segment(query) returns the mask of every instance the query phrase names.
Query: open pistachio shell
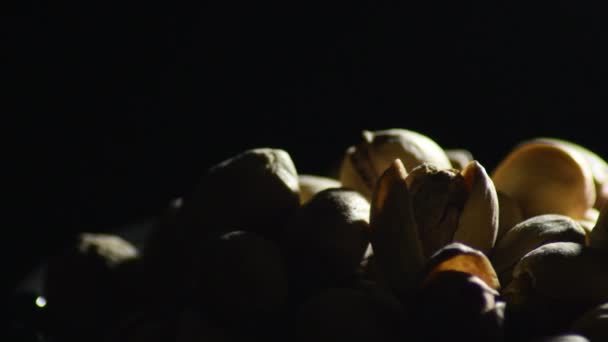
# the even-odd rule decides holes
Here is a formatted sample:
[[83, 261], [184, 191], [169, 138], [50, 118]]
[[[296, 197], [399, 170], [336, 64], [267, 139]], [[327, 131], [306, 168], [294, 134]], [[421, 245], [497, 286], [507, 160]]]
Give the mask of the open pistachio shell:
[[595, 187], [590, 169], [585, 159], [573, 150], [554, 144], [538, 142], [531, 142], [515, 148], [496, 168], [491, 175], [497, 190], [504, 193], [519, 203], [525, 218], [547, 213], [561, 214], [577, 219], [584, 218], [588, 210], [593, 207], [596, 198]]
[[531, 141], [550, 143], [572, 149], [581, 155], [587, 162], [589, 166], [595, 183], [597, 195], [594, 207], [600, 210], [602, 206], [608, 198], [608, 192], [605, 192], [604, 188], [608, 187], [608, 163], [601, 157], [587, 148], [573, 142], [561, 139], [543, 137], [534, 139]]
[[502, 239], [496, 244], [491, 257], [492, 262], [503, 284], [508, 284], [511, 280], [511, 274], [515, 266], [524, 255], [533, 250], [545, 244], [555, 242], [573, 242], [584, 244], [586, 239], [586, 233], [576, 222], [567, 216], [551, 214], [546, 214], [533, 217], [518, 224], [506, 233]]
[[397, 159], [390, 166], [381, 176], [376, 186], [371, 203], [370, 226], [370, 240], [373, 247], [375, 261], [380, 271], [383, 275], [389, 287], [399, 296], [410, 296], [416, 286], [416, 282], [424, 263], [424, 256], [419, 236], [419, 231], [413, 213], [411, 196], [406, 181], [407, 173], [401, 161]]
[[451, 164], [447, 156], [441, 147], [429, 137], [414, 131], [403, 129], [389, 129], [377, 131], [363, 131], [363, 140], [360, 144], [350, 147], [346, 152], [340, 171], [340, 180], [344, 186], [352, 188], [362, 193], [366, 198], [370, 199], [377, 180], [395, 159], [400, 159], [408, 171], [423, 163], [428, 163], [441, 168], [450, 168]]
[[571, 330], [586, 337], [592, 341], [608, 341], [608, 301], [598, 306], [587, 312], [575, 321], [571, 326]]
[[304, 204], [310, 200], [315, 194], [329, 188], [337, 188], [341, 187], [341, 184], [338, 180], [326, 177], [315, 175], [306, 174], [298, 175], [298, 179], [300, 191], [300, 204]]
[[459, 241], [488, 254], [494, 246], [496, 241], [499, 224], [499, 211], [497, 194], [493, 182], [487, 174], [483, 166], [476, 161], [472, 161], [462, 172], [469, 194], [459, 218], [458, 227], [454, 235], [454, 241]]
[[608, 254], [608, 204], [606, 204], [600, 213], [595, 225], [589, 235], [589, 246], [595, 250], [604, 252]]

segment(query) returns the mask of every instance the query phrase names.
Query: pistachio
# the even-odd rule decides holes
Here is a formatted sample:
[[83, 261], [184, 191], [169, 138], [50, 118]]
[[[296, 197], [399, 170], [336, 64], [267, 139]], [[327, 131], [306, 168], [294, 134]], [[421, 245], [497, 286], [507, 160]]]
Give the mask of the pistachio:
[[573, 242], [585, 244], [586, 234], [584, 230], [573, 220], [567, 216], [551, 214], [546, 214], [533, 217], [518, 224], [506, 233], [502, 239], [498, 241], [492, 253], [491, 259], [502, 283], [507, 285], [511, 280], [511, 274], [515, 266], [524, 255], [533, 250], [545, 244], [555, 242]]
[[425, 262], [422, 246], [420, 242], [419, 232], [412, 208], [412, 199], [406, 181], [407, 174], [401, 161], [397, 159], [381, 176], [375, 188], [371, 203], [370, 226], [370, 238], [374, 253], [374, 259], [388, 286], [399, 296], [410, 296], [416, 286], [417, 278]]
[[408, 176], [401, 161], [397, 159], [385, 172], [378, 182], [372, 200], [370, 227], [371, 231], [370, 237], [380, 272], [385, 276], [387, 282], [399, 294], [406, 293], [412, 288], [416, 275], [429, 257], [439, 249], [453, 241], [458, 241], [488, 253], [494, 245], [498, 226], [496, 193], [483, 167], [475, 161], [471, 163], [460, 173], [453, 169], [441, 170], [427, 164], [420, 165]]
[[575, 321], [571, 326], [571, 330], [586, 337], [592, 341], [608, 341], [608, 301], [595, 307], [584, 314]]
[[605, 191], [608, 186], [608, 162], [592, 151], [582, 146], [571, 141], [561, 139], [542, 137], [544, 138], [537, 138], [530, 141], [550, 143], [572, 149], [581, 155], [586, 161], [590, 168], [596, 189], [596, 201], [594, 205], [595, 209], [601, 209], [603, 205], [608, 199], [608, 192]]
[[559, 333], [594, 304], [608, 301], [608, 273], [605, 269], [606, 257], [598, 254], [580, 244], [571, 242], [557, 242], [544, 245], [530, 252], [524, 256], [513, 270], [513, 279], [502, 292], [512, 313], [514, 324], [522, 331], [526, 331], [531, 336], [539, 336]]
[[315, 175], [302, 174], [298, 176], [298, 179], [300, 191], [300, 204], [302, 205], [309, 201], [315, 194], [326, 189], [333, 188], [337, 188], [341, 187], [341, 183], [338, 180], [326, 177]]
[[420, 335], [432, 341], [454, 340], [481, 341], [499, 341], [503, 339], [504, 303], [499, 303], [498, 279], [487, 257], [479, 251], [458, 243], [447, 245], [432, 256], [424, 274], [420, 289], [416, 296], [413, 318], [415, 326], [423, 331]]
[[324, 287], [332, 285], [355, 274], [369, 244], [369, 240], [367, 236], [370, 206], [366, 199], [354, 190], [338, 188], [332, 188], [317, 193], [310, 201], [300, 208], [286, 226], [281, 242], [281, 246], [289, 270], [290, 284], [294, 285], [292, 289], [304, 295]]
[[471, 152], [465, 149], [446, 149], [445, 152], [453, 168], [460, 170], [464, 169], [471, 161], [475, 160]]
[[518, 202], [513, 199], [509, 196], [500, 191], [497, 191], [497, 195], [499, 206], [499, 226], [497, 234], [497, 242], [500, 241], [505, 234], [516, 225], [521, 222], [524, 221], [523, 214]]
[[286, 219], [292, 215], [299, 206], [299, 187], [296, 169], [288, 153], [281, 149], [259, 148], [245, 151], [210, 168], [192, 197], [185, 200], [178, 220], [188, 240], [195, 240], [215, 230], [227, 231], [241, 229], [258, 233], [269, 238], [277, 238]]
[[450, 161], [441, 147], [429, 137], [414, 131], [402, 129], [390, 129], [377, 131], [362, 131], [363, 140], [360, 144], [347, 148], [340, 170], [340, 180], [344, 186], [357, 190], [369, 200], [378, 179], [395, 159], [400, 159], [408, 171], [423, 163], [428, 163], [443, 169], [451, 167]]
[[452, 241], [458, 241], [478, 249], [487, 254], [494, 245], [498, 228], [498, 202], [496, 192], [492, 183], [485, 170], [477, 161], [472, 161], [461, 173], [454, 169], [446, 169], [440, 170], [428, 164], [424, 164], [414, 169], [406, 179], [412, 198], [413, 212], [420, 231], [421, 240], [426, 257]]
[[592, 174], [584, 158], [573, 150], [559, 145], [540, 142], [530, 142], [514, 149], [501, 161], [492, 174], [492, 178], [497, 190], [509, 196], [519, 203], [525, 218], [548, 213], [567, 215], [575, 219], [584, 218], [588, 210], [593, 207], [596, 197]]

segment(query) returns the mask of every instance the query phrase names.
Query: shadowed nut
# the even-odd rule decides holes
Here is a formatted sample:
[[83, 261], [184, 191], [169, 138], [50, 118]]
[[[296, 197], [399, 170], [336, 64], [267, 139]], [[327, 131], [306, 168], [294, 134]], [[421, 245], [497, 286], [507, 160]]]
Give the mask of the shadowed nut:
[[417, 132], [404, 129], [389, 129], [377, 131], [363, 131], [363, 141], [357, 145], [347, 149], [340, 170], [340, 180], [345, 187], [353, 188], [361, 193], [369, 200], [378, 179], [395, 159], [400, 159], [408, 171], [423, 163], [429, 163], [442, 169], [451, 167], [451, 163], [442, 148], [430, 138]]
[[534, 340], [534, 342], [590, 342], [590, 340], [589, 340], [583, 336], [575, 334], [564, 334], [562, 335], [558, 335], [549, 337], [545, 337], [540, 339]]
[[581, 244], [585, 244], [586, 238], [586, 233], [576, 222], [567, 216], [551, 214], [546, 214], [533, 217], [518, 224], [506, 233], [502, 239], [498, 241], [492, 252], [491, 260], [503, 284], [508, 284], [511, 280], [511, 274], [515, 266], [524, 255], [542, 245], [554, 242], [573, 242]]
[[592, 341], [608, 341], [608, 301], [590, 310], [576, 320], [571, 326], [570, 330], [586, 337]]
[[413, 318], [415, 327], [423, 331], [420, 335], [432, 341], [458, 340], [477, 341], [502, 341], [505, 303], [499, 303], [498, 280], [490, 262], [483, 253], [458, 243], [453, 243], [443, 248], [432, 256], [427, 266], [415, 301]]
[[496, 189], [517, 201], [521, 208], [525, 218], [543, 214], [561, 214], [577, 219], [584, 218], [588, 210], [593, 207], [596, 197], [592, 174], [585, 159], [573, 150], [554, 144], [538, 142], [531, 142], [517, 147], [506, 156], [495, 169], [492, 176]]
[[282, 252], [285, 257], [291, 286], [290, 291], [296, 289], [304, 294], [335, 284], [339, 281], [354, 275], [359, 268], [360, 263], [369, 244], [367, 233], [369, 224], [370, 206], [366, 199], [354, 190], [339, 188], [330, 188], [316, 194], [312, 199], [299, 209], [286, 226], [282, 236], [281, 243]]
[[512, 273], [513, 279], [504, 290], [503, 294], [514, 321], [520, 326], [520, 330], [529, 332], [531, 336], [539, 336], [559, 333], [581, 315], [597, 303], [608, 301], [608, 273], [605, 269], [606, 257], [587, 249], [581, 244], [570, 242], [557, 242], [544, 245], [526, 254], [517, 265]]
[[315, 175], [304, 174], [298, 176], [298, 179], [300, 191], [300, 204], [302, 205], [309, 201], [315, 194], [324, 190], [331, 188], [338, 188], [342, 186], [338, 180], [326, 177]]
[[297, 171], [288, 153], [281, 149], [259, 148], [245, 151], [210, 168], [191, 199], [186, 199], [178, 217], [179, 224], [183, 225], [189, 239], [208, 234], [214, 229], [222, 229], [226, 231], [237, 229], [255, 232], [270, 238], [276, 238], [285, 220], [292, 215], [299, 206], [299, 187]]

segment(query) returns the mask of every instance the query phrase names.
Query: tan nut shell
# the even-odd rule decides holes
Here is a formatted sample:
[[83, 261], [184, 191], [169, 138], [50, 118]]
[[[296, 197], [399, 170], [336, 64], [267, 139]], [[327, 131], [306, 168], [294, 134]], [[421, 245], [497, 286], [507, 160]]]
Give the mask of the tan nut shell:
[[446, 149], [445, 152], [453, 168], [461, 170], [465, 168], [470, 162], [474, 160], [474, 158], [471, 152], [465, 149]]
[[465, 179], [469, 191], [469, 195], [460, 216], [457, 230], [454, 235], [454, 241], [461, 242], [471, 247], [478, 249], [488, 255], [495, 244], [499, 225], [499, 214], [498, 199], [495, 187], [492, 181], [486, 172], [484, 167], [476, 161], [471, 161], [461, 173]]
[[363, 140], [360, 144], [351, 147], [347, 150], [341, 166], [340, 177], [343, 186], [352, 188], [363, 194], [366, 198], [370, 199], [377, 180], [395, 159], [400, 159], [407, 170], [411, 170], [415, 167], [425, 162], [441, 168], [451, 168], [451, 163], [443, 150], [435, 141], [424, 135], [414, 131], [403, 129], [388, 129], [376, 131], [363, 131]]
[[585, 217], [586, 213], [595, 203], [595, 188], [591, 171], [584, 158], [574, 151], [555, 144], [533, 142], [519, 146], [506, 156], [493, 172], [492, 177], [497, 190], [504, 193], [514, 199], [520, 204], [525, 218], [543, 214], [561, 214], [577, 219]]
[[573, 242], [584, 244], [586, 239], [586, 232], [576, 222], [567, 216], [551, 214], [546, 214], [533, 217], [518, 224], [506, 233], [503, 238], [496, 245], [492, 253], [491, 261], [500, 277], [501, 283], [508, 284], [511, 280], [511, 273], [516, 265], [523, 256], [542, 245], [554, 242]]
[[534, 139], [531, 141], [549, 143], [558, 145], [575, 150], [578, 153], [585, 159], [589, 166], [593, 177], [596, 188], [596, 201], [594, 207], [599, 210], [608, 199], [608, 192], [605, 191], [608, 187], [608, 162], [592, 151], [580, 145], [573, 142], [561, 139], [543, 137]]
[[411, 203], [411, 197], [406, 183], [407, 173], [401, 161], [396, 159], [380, 178], [375, 189], [371, 203], [370, 226], [370, 240], [373, 247], [375, 261], [387, 284], [399, 295], [411, 295], [416, 286], [417, 279], [425, 261], [420, 240], [418, 228], [415, 220]]

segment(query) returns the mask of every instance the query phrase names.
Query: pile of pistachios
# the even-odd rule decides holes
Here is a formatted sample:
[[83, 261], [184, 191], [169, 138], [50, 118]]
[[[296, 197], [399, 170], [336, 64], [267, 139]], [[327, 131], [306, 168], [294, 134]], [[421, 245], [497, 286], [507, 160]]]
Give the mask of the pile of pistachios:
[[289, 153], [279, 148], [258, 148], [244, 151], [209, 168], [193, 191], [170, 203], [139, 250], [132, 242], [110, 234], [86, 233], [73, 240], [68, 249], [50, 259], [44, 287], [57, 341], [137, 342], [142, 341], [356, 341], [608, 341], [608, 163], [592, 151], [573, 142], [550, 138], [529, 139], [515, 146], [490, 173], [467, 149], [444, 149], [428, 136], [405, 128], [363, 132], [361, 140], [346, 146], [338, 176], [299, 174]]

